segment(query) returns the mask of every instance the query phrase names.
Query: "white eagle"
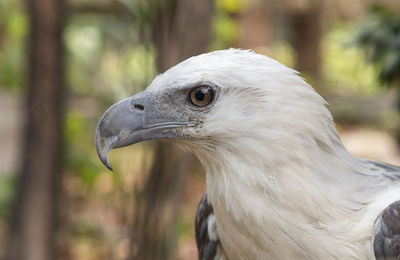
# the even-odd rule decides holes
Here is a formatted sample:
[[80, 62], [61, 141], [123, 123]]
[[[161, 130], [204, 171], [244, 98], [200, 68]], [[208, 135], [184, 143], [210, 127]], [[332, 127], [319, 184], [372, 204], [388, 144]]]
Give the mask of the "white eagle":
[[372, 259], [399, 259], [400, 252], [400, 168], [394, 166], [354, 157], [343, 146], [325, 100], [293, 70], [268, 57], [247, 50], [229, 49], [200, 55], [187, 59], [155, 78], [145, 91], [116, 103], [107, 110], [99, 123], [96, 134], [96, 147], [100, 158], [105, 165], [111, 168], [108, 155], [110, 149], [125, 146], [148, 139], [172, 138], [183, 148], [191, 151], [198, 157], [206, 171], [207, 193], [200, 203], [196, 217], [196, 238], [199, 250], [199, 259]]

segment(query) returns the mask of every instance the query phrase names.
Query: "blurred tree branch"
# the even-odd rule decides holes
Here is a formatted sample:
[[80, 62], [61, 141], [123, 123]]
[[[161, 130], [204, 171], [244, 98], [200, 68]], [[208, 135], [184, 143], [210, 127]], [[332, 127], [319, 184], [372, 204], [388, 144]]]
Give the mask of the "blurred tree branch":
[[354, 123], [358, 124], [376, 126], [394, 132], [399, 130], [398, 126], [400, 125], [400, 116], [396, 110], [395, 104], [397, 102], [395, 89], [383, 94], [371, 97], [355, 97], [335, 96], [331, 96], [328, 98], [329, 104], [329, 108], [332, 112], [336, 121], [343, 123], [354, 124]]
[[[167, 259], [171, 258], [177, 243], [178, 233], [178, 227], [183, 189], [186, 177], [189, 172], [189, 167], [195, 160], [176, 147], [162, 143], [157, 143], [155, 151], [155, 157], [148, 181], [143, 191], [143, 196], [137, 197], [139, 208], [135, 226], [136, 230], [131, 250], [131, 258], [144, 260]], [[159, 72], [163, 72], [172, 66], [189, 57], [206, 51], [210, 42], [211, 26], [214, 10], [214, 0], [199, 1], [195, 0], [174, 0], [162, 1], [156, 0], [151, 2], [157, 11], [152, 15], [152, 38], [157, 50], [157, 68]], [[134, 255], [134, 247], [137, 250]]]
[[64, 73], [63, 64], [64, 50], [62, 42], [62, 34], [64, 26], [64, 0], [29, 0], [28, 6], [30, 30], [29, 43], [29, 68], [28, 83], [29, 87], [25, 114], [26, 123], [24, 144], [21, 162], [22, 169], [19, 178], [16, 198], [11, 221], [7, 252], [7, 259], [18, 260], [48, 260], [55, 259], [56, 229], [61, 190], [62, 140]]
[[292, 43], [297, 53], [296, 65], [296, 69], [308, 76], [318, 84], [313, 84], [319, 86], [318, 82], [321, 80], [321, 40], [322, 36], [321, 19], [321, 5], [318, 1], [313, 4], [310, 4], [309, 7], [299, 11], [293, 11], [290, 16], [293, 28], [292, 27], [293, 36]]
[[69, 13], [69, 14], [73, 15], [90, 14], [109, 14], [118, 15], [131, 14], [129, 10], [126, 7], [121, 1], [112, 1], [110, 2], [88, 2], [74, 3], [70, 3], [68, 7]]
[[368, 17], [360, 27], [355, 38], [355, 44], [366, 52], [370, 62], [374, 65], [378, 73], [379, 80], [383, 83], [392, 86], [400, 86], [399, 81], [400, 83], [400, 13], [392, 10], [388, 8], [376, 6], [371, 11]]

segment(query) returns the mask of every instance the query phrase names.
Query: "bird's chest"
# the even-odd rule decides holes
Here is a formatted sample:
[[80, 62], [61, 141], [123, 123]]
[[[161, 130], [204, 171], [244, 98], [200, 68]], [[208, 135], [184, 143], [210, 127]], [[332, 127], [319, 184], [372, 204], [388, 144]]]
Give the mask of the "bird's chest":
[[229, 218], [224, 217], [216, 218], [217, 224], [217, 229], [222, 246], [226, 254], [230, 260], [241, 259], [267, 259], [266, 254], [268, 251], [266, 245], [262, 245], [256, 241], [260, 241], [256, 234], [252, 234], [247, 230], [247, 226], [242, 223], [238, 223]]
[[[233, 207], [228, 206], [221, 200], [216, 200], [213, 204], [219, 238], [226, 254], [230, 260], [240, 259], [337, 259], [338, 257], [344, 259], [364, 259], [366, 254], [364, 245], [368, 238], [355, 242], [343, 242], [343, 238], [347, 236], [345, 232], [346, 228], [341, 229], [339, 238], [335, 229], [327, 230], [317, 228], [311, 223], [304, 222], [301, 216], [282, 211], [268, 207], [262, 207], [259, 204], [257, 209], [251, 202]], [[356, 235], [352, 233], [351, 236]]]
[[300, 252], [295, 249], [296, 247], [291, 246], [292, 241], [285, 241], [284, 236], [280, 236], [279, 226], [271, 224], [270, 219], [247, 215], [246, 217], [238, 218], [235, 212], [235, 213], [225, 207], [218, 207], [218, 203], [214, 210], [216, 218], [218, 235], [225, 252], [230, 260], [241, 259], [306, 259], [304, 252]]
[[[304, 190], [300, 190], [294, 186], [292, 190], [280, 183], [275, 183], [274, 189], [267, 189], [268, 185], [262, 185], [262, 179], [252, 182], [237, 178], [221, 178], [225, 175], [212, 172], [207, 177], [207, 193], [214, 209], [218, 234], [223, 248], [229, 259], [306, 259], [364, 259], [368, 255], [370, 246], [365, 247], [365, 243], [370, 240], [372, 223], [377, 214], [368, 214], [369, 218], [361, 222], [362, 216], [356, 212], [346, 216], [345, 211], [339, 211], [339, 204], [326, 200], [324, 196], [318, 196], [318, 189], [314, 187], [312, 183], [303, 186], [308, 188]], [[251, 176], [261, 176], [261, 172]]]

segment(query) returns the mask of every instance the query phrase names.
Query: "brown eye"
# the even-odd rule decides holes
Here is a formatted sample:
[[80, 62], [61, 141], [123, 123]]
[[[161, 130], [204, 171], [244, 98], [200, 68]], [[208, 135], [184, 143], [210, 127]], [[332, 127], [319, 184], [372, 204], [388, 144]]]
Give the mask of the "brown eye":
[[194, 87], [196, 88], [192, 89], [189, 95], [189, 96], [191, 103], [197, 106], [201, 107], [205, 106], [209, 104], [213, 101], [214, 95], [214, 91], [211, 87], [206, 85], [201, 85], [203, 86]]

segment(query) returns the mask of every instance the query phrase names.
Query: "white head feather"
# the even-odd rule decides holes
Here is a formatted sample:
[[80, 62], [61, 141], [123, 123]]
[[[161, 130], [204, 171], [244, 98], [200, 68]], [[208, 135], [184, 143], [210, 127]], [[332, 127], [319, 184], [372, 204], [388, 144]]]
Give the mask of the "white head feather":
[[220, 236], [223, 246], [231, 259], [285, 259], [312, 258], [319, 259], [351, 257], [357, 259], [369, 257], [373, 222], [377, 214], [389, 201], [370, 203], [376, 200], [387, 183], [379, 177], [379, 173], [371, 173], [365, 162], [350, 155], [343, 146], [330, 113], [323, 98], [293, 70], [268, 57], [244, 50], [231, 49], [195, 56], [177, 65], [155, 79], [149, 87], [150, 92], [207, 82], [220, 88], [216, 102], [204, 118], [201, 128], [190, 133], [192, 138], [179, 141], [182, 146], [193, 151], [199, 158], [207, 173], [207, 193], [214, 207]]

